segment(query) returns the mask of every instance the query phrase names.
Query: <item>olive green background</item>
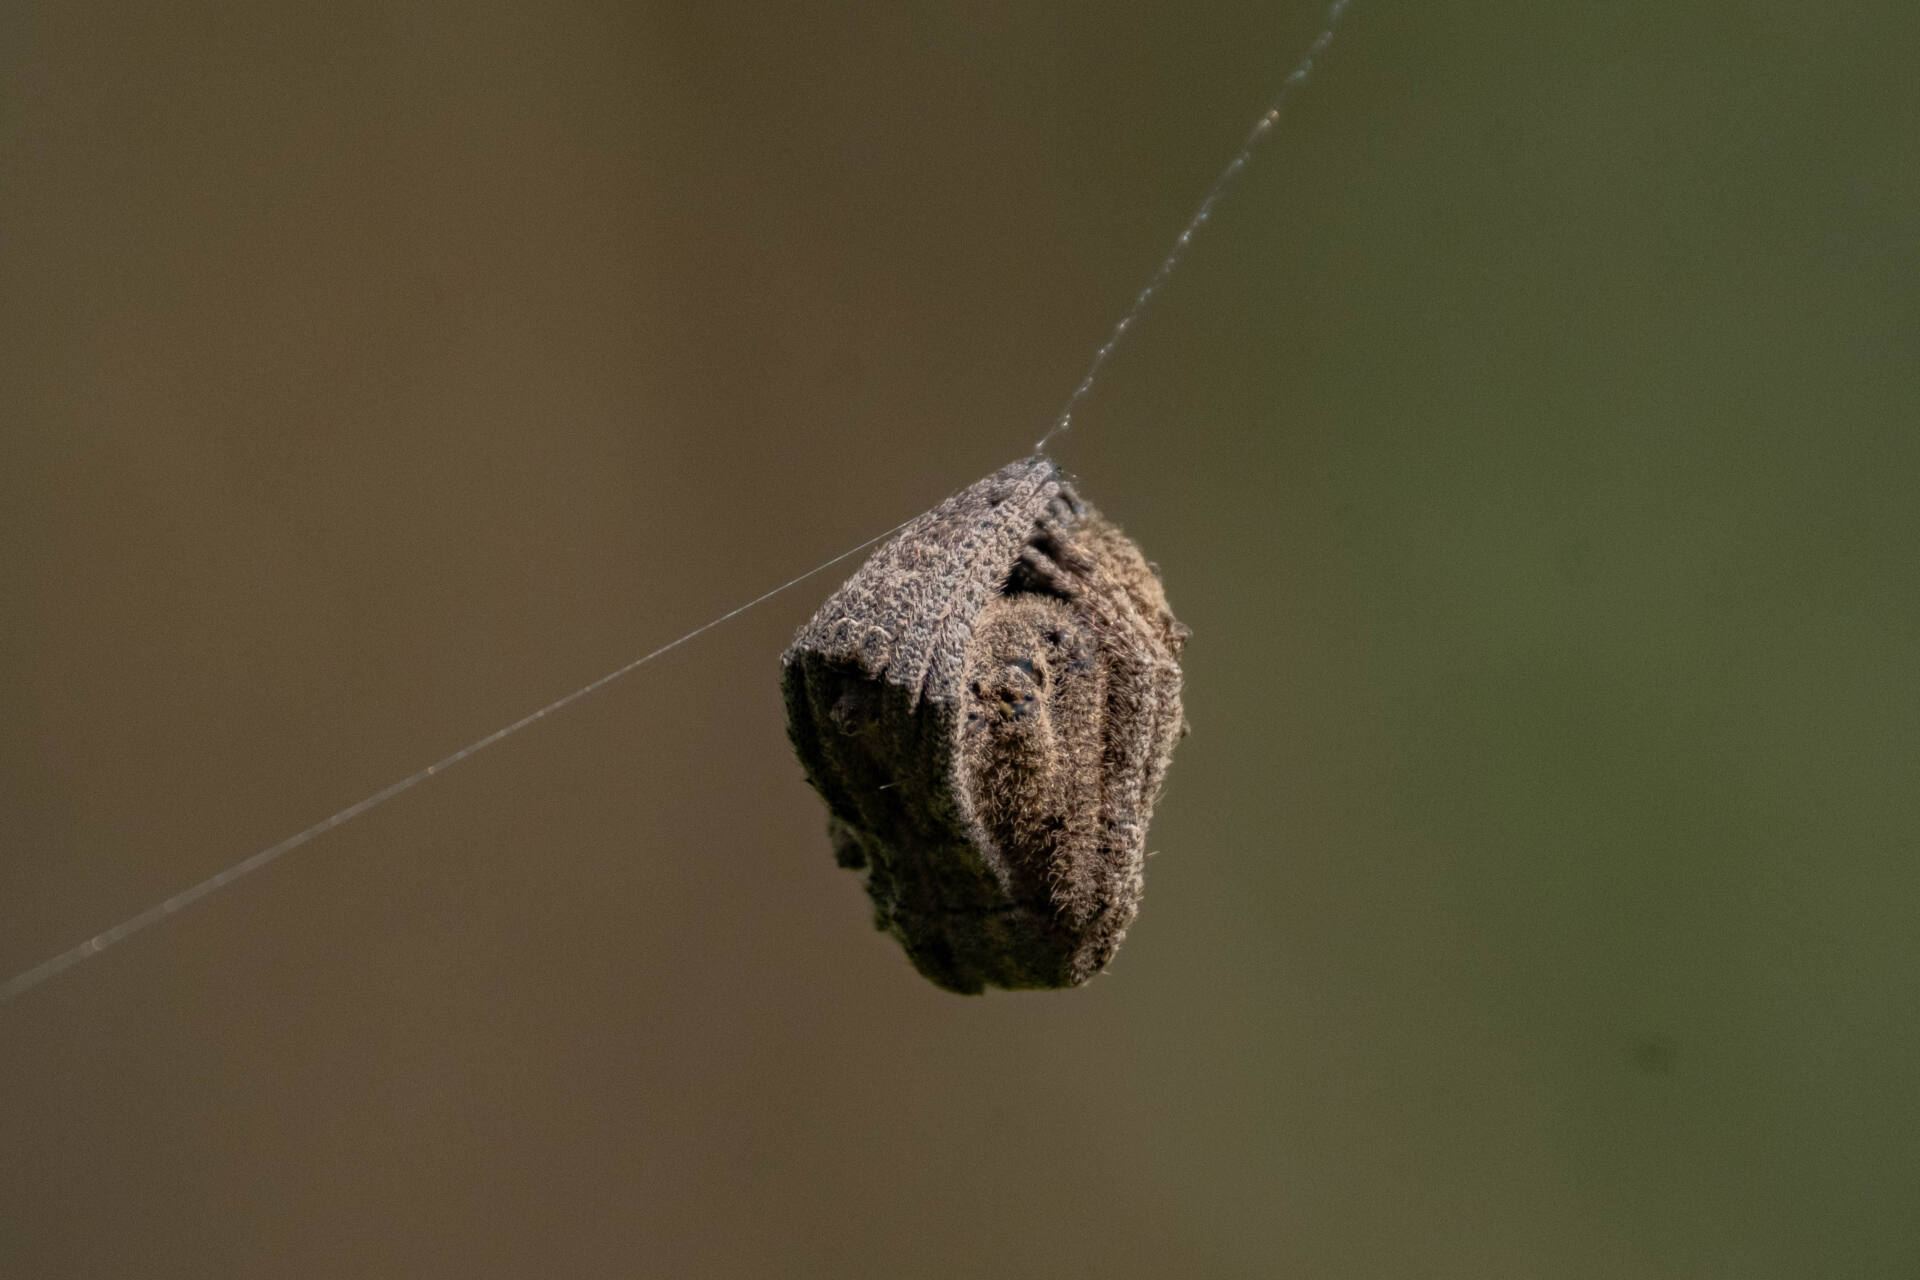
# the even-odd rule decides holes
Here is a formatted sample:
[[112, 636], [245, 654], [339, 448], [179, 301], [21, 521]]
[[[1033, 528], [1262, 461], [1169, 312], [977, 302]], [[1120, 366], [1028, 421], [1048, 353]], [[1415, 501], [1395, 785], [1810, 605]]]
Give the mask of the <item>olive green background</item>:
[[[846, 568], [822, 575], [0, 1010], [0, 1274], [11, 1276], [1904, 1277], [1920, 1276], [1920, 286], [1920, 11], [1911, 4], [1357, 4], [1329, 54], [1056, 451], [1161, 566], [1190, 645], [1191, 721], [1155, 825], [1146, 910], [1109, 976], [1078, 992], [954, 998], [920, 981], [869, 919], [783, 739], [776, 656]], [[0, 33], [0, 977], [19, 971], [892, 525], [1027, 449], [1317, 26], [1313, 3], [1197, 6], [7, 5]]]

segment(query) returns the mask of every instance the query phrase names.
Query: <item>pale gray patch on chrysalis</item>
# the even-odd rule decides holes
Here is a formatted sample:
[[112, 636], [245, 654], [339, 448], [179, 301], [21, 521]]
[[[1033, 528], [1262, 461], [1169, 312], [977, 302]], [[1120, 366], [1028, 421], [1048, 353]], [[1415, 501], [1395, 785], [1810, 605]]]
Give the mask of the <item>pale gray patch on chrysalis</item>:
[[864, 872], [878, 927], [895, 935], [922, 974], [949, 990], [1064, 987], [1083, 983], [1108, 962], [1140, 907], [1147, 823], [1175, 742], [1183, 732], [1178, 655], [1187, 634], [1168, 609], [1157, 575], [1130, 541], [1063, 482], [1052, 461], [1037, 456], [1001, 469], [908, 524], [822, 606], [782, 658], [790, 734], [808, 777], [828, 804], [830, 833], [840, 865]]

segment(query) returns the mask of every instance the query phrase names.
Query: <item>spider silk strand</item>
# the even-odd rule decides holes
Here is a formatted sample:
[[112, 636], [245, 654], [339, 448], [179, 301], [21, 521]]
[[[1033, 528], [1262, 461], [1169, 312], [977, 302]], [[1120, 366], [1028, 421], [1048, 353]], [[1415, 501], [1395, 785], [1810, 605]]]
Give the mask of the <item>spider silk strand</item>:
[[1290, 97], [1309, 78], [1316, 60], [1332, 42], [1336, 27], [1351, 0], [1334, 0], [1326, 12], [1321, 28], [1262, 115], [1258, 118], [1241, 147], [1217, 177], [1153, 273], [1118, 320], [1104, 343], [1097, 349], [1084, 377], [1071, 393], [1058, 417], [1034, 446], [1035, 453], [1044, 452], [1049, 441], [1071, 428], [1073, 412], [1091, 391], [1105, 363], [1183, 259], [1197, 232], [1209, 222], [1218, 203], [1248, 164], [1257, 145], [1273, 129]]
[[841, 562], [906, 526], [904, 522], [859, 544], [534, 711], [342, 809], [282, 841], [261, 850], [124, 921], [56, 955], [0, 984], [0, 1004], [6, 1003], [94, 955], [265, 866], [323, 834], [358, 817], [542, 719], [599, 690], [640, 667]]
[[[284, 839], [261, 850], [0, 984], [1, 1006], [76, 965], [248, 875], [600, 689], [720, 625], [815, 576], [905, 527], [906, 520], [641, 656]], [[1209, 221], [1218, 202], [1247, 166], [1255, 147], [1275, 126], [1288, 99], [1309, 76], [1318, 57], [1325, 51], [1350, 0], [1332, 0], [1319, 31], [1241, 147], [1217, 177], [1163, 259], [1119, 319], [1050, 428], [1035, 445], [1036, 454], [1072, 425], [1072, 415], [1089, 393], [1110, 356], [1182, 260], [1196, 233]]]

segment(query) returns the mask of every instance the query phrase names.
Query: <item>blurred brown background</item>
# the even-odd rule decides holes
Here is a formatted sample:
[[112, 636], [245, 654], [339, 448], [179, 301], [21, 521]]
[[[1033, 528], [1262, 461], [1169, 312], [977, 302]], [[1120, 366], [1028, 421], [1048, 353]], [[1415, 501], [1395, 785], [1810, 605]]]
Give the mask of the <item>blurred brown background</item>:
[[[1163, 568], [1190, 647], [1191, 720], [1156, 826], [1147, 908], [1110, 976], [1077, 993], [953, 998], [917, 979], [828, 854], [821, 811], [784, 744], [776, 655], [838, 574], [806, 584], [0, 1011], [0, 1275], [1884, 1277], [1920, 1275], [1920, 663], [1920, 365], [1920, 110], [1912, 4], [1357, 4], [1330, 54], [1057, 451]], [[902, 519], [1027, 449], [1319, 22], [1314, 2], [1139, 10], [1105, 5], [7, 5], [0, 23], [0, 978], [21, 970]]]

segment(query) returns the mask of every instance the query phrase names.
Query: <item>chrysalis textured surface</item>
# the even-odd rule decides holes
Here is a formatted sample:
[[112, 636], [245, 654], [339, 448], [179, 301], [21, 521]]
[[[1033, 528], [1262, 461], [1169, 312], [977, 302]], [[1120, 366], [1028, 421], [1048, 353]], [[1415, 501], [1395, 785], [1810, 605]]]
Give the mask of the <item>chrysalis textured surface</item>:
[[1176, 740], [1185, 732], [1178, 655], [1188, 631], [1170, 613], [1156, 573], [1130, 541], [1075, 493], [1048, 458], [1035, 457], [1005, 467], [920, 516], [880, 549], [819, 609], [782, 658], [790, 734], [810, 782], [828, 803], [830, 836], [840, 865], [863, 872], [878, 926], [897, 937], [920, 972], [949, 991], [1061, 987], [1082, 984], [1107, 964], [1137, 913], [1142, 893], [1147, 824]]

